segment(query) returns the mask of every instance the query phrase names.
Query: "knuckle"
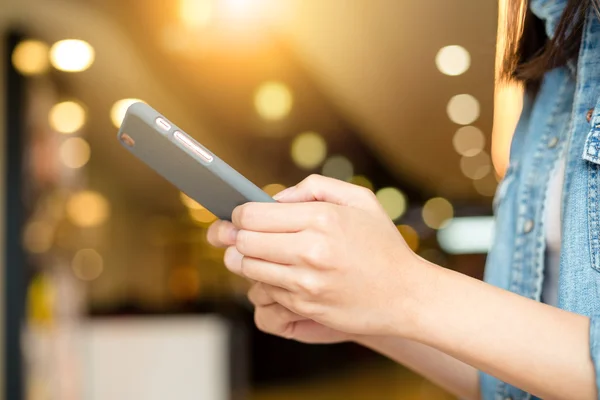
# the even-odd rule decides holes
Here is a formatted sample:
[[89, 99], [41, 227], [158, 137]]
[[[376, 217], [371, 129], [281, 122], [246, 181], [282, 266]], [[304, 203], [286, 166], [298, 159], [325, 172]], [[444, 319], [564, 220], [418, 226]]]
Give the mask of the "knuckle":
[[324, 239], [317, 239], [312, 243], [304, 254], [305, 261], [312, 265], [318, 266], [319, 265], [328, 265], [331, 260], [332, 256], [332, 252], [330, 247]]
[[320, 280], [312, 276], [305, 276], [299, 280], [299, 285], [301, 290], [307, 294], [312, 297], [316, 297], [322, 294], [323, 290], [323, 286]]
[[291, 301], [293, 309], [300, 315], [304, 316], [309, 318], [315, 315], [316, 308], [312, 303], [305, 301], [296, 297], [294, 297]]
[[374, 192], [367, 188], [361, 187], [359, 188], [358, 189], [361, 197], [362, 197], [370, 201], [376, 201], [376, 196]]
[[264, 314], [263, 309], [259, 308], [255, 311], [254, 316], [254, 321], [256, 326], [259, 330], [263, 332], [268, 333], [268, 328], [264, 321], [263, 314]]

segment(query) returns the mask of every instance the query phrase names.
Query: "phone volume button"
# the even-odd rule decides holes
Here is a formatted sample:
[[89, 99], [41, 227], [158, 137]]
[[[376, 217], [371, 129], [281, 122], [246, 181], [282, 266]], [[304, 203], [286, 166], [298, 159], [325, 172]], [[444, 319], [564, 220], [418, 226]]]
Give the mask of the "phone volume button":
[[191, 150], [207, 163], [211, 163], [214, 158], [209, 152], [204, 149], [192, 139], [183, 133], [179, 131], [175, 131], [174, 136], [175, 140], [179, 141], [181, 143], [186, 147]]

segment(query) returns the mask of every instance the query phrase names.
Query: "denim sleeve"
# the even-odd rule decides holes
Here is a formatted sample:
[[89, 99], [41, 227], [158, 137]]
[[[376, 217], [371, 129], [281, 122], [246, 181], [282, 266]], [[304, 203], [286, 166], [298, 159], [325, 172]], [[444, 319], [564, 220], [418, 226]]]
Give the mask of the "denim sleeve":
[[598, 399], [600, 399], [600, 316], [595, 316], [591, 318], [590, 327], [590, 349], [592, 360], [594, 365], [595, 373], [595, 381], [598, 395]]

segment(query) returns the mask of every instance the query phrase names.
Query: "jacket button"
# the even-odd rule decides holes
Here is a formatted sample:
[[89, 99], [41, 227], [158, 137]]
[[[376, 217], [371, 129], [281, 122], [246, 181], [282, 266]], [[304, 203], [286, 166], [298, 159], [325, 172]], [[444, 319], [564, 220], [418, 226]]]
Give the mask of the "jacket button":
[[533, 230], [534, 226], [534, 221], [532, 220], [527, 220], [524, 224], [523, 229], [524, 233], [529, 233]]
[[553, 137], [548, 143], [548, 148], [550, 148], [551, 149], [556, 147], [559, 142], [559, 138], [557, 137]]
[[590, 108], [592, 109], [589, 109], [586, 115], [586, 119], [588, 123], [590, 123], [594, 112], [594, 108]]

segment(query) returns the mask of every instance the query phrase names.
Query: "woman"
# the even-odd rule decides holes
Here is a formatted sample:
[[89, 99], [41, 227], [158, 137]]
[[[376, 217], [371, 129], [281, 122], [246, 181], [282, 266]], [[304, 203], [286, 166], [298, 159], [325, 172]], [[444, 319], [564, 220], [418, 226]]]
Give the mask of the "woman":
[[432, 264], [413, 254], [370, 191], [315, 175], [277, 196], [278, 204], [248, 204], [237, 208], [232, 223], [216, 222], [209, 231], [209, 240], [215, 245], [228, 247], [224, 261], [230, 270], [256, 282], [248, 295], [256, 307], [255, 319], [258, 327], [266, 332], [308, 343], [352, 341], [365, 345], [417, 371], [459, 397], [474, 399], [524, 399], [528, 398], [597, 399], [600, 374], [600, 107], [595, 106], [600, 98], [600, 22], [596, 0], [522, 0], [509, 3], [507, 43], [502, 75], [525, 82], [526, 91], [522, 114], [512, 142], [510, 165], [496, 197], [497, 229], [494, 246], [488, 258], [485, 283]]

